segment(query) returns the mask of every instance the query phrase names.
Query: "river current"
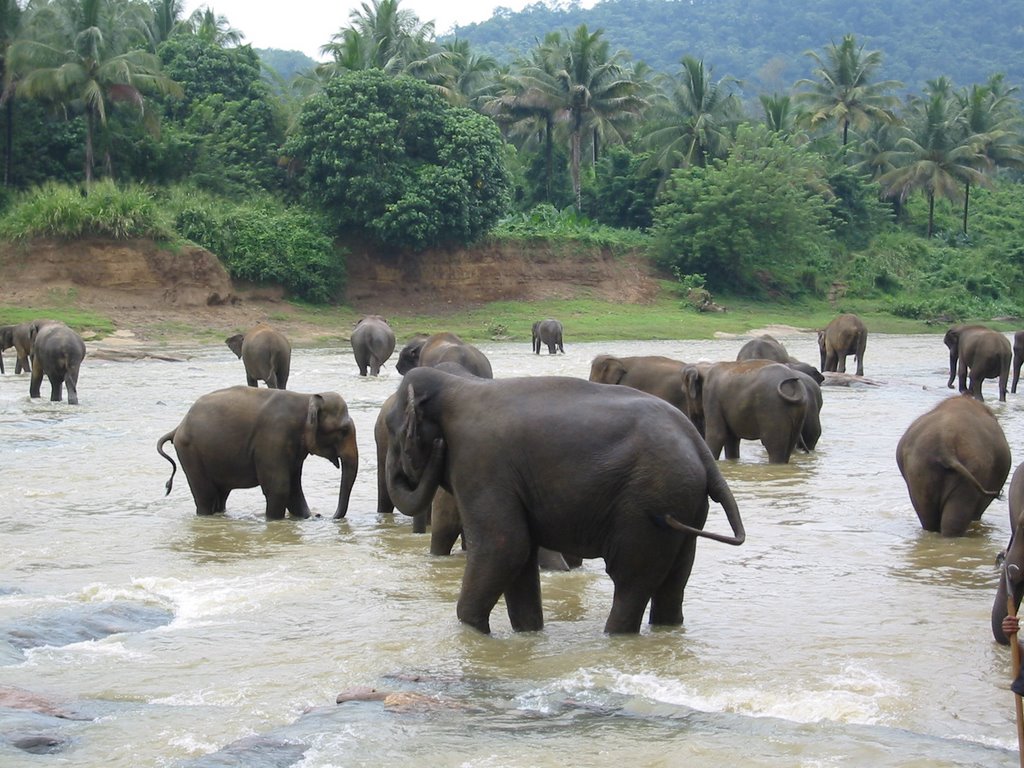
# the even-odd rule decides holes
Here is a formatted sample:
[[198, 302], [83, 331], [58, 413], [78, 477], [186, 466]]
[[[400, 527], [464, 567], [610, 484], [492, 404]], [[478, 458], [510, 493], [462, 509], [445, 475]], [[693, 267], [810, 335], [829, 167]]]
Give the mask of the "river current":
[[[0, 688], [30, 692], [61, 708], [59, 719], [0, 706], [0, 764], [7, 766], [378, 766], [404, 763], [473, 768], [544, 766], [998, 766], [1017, 761], [1009, 651], [993, 642], [988, 619], [999, 575], [994, 558], [1010, 539], [1006, 500], [997, 499], [963, 539], [947, 539], [922, 531], [895, 463], [895, 444], [912, 420], [952, 394], [945, 386], [948, 354], [939, 336], [870, 336], [865, 359], [866, 385], [824, 387], [823, 432], [816, 451], [774, 467], [759, 444], [743, 442], [739, 461], [721, 461], [748, 532], [739, 549], [701, 540], [684, 604], [685, 626], [621, 638], [602, 634], [613, 590], [600, 561], [588, 561], [577, 572], [541, 574], [546, 627], [538, 633], [512, 633], [500, 602], [488, 638], [460, 625], [454, 616], [464, 557], [433, 558], [406, 516], [377, 517], [373, 424], [381, 404], [401, 380], [391, 359], [379, 378], [361, 379], [349, 348], [295, 349], [289, 387], [300, 392], [335, 390], [346, 398], [357, 425], [361, 467], [346, 520], [332, 521], [340, 473], [324, 459], [309, 457], [302, 482], [316, 519], [266, 522], [260, 489], [233, 491], [225, 515], [199, 519], [182, 472], [164, 496], [170, 466], [154, 451], [157, 438], [175, 426], [198, 396], [245, 380], [240, 361], [223, 345], [160, 350], [183, 361], [85, 359], [79, 384], [80, 406], [28, 399], [28, 376], [0, 375]], [[498, 376], [587, 375], [595, 354], [660, 354], [687, 361], [733, 359], [744, 340], [573, 343], [568, 322], [565, 355], [533, 355], [528, 342], [480, 344]], [[997, 403], [994, 382], [984, 392], [1006, 433], [1015, 465], [1024, 458], [1024, 392]], [[54, 743], [47, 757], [12, 746], [11, 734], [48, 733]], [[817, 364], [813, 334], [780, 337], [793, 356]], [[335, 704], [337, 694], [364, 686], [392, 696]], [[721, 508], [713, 504], [708, 527], [728, 531]]]

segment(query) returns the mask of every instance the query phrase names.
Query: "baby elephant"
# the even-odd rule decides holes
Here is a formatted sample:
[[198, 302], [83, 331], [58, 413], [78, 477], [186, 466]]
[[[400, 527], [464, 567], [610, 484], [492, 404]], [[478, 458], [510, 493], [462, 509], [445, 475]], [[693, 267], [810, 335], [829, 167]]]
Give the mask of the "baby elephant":
[[224, 340], [230, 349], [243, 361], [247, 383], [250, 387], [258, 387], [258, 380], [264, 380], [269, 388], [286, 389], [290, 368], [291, 344], [285, 336], [270, 326], [262, 323], [243, 334], [237, 334]]
[[198, 514], [207, 515], [224, 511], [228, 495], [233, 489], [260, 486], [266, 497], [266, 519], [282, 519], [287, 511], [294, 517], [308, 518], [311, 514], [300, 484], [303, 464], [309, 454], [322, 456], [343, 469], [335, 520], [346, 515], [358, 467], [358, 453], [355, 427], [343, 398], [335, 392], [307, 394], [239, 385], [207, 394], [197, 400], [177, 427], [160, 438], [156, 450], [172, 464], [172, 474], [165, 487], [169, 495], [177, 467], [173, 459], [162, 450], [168, 440], [174, 445], [190, 486]]
[[535, 322], [532, 327], [532, 344], [535, 354], [540, 354], [541, 346], [546, 344], [550, 355], [561, 351], [564, 355], [563, 336], [563, 327], [560, 321], [553, 319], [548, 319]]
[[985, 405], [969, 396], [955, 396], [944, 400], [912, 423], [898, 443], [896, 456], [898, 467], [906, 482], [911, 500], [923, 528], [947, 536], [963, 536], [973, 521], [980, 519], [984, 511], [1000, 493], [1010, 469], [1010, 450], [1004, 433], [995, 416]]
[[30, 397], [39, 398], [42, 379], [45, 373], [50, 382], [51, 388], [50, 400], [56, 402], [62, 400], [62, 388], [66, 386], [69, 404], [78, 405], [77, 382], [81, 364], [86, 354], [84, 341], [77, 333], [62, 323], [48, 323], [32, 331]]

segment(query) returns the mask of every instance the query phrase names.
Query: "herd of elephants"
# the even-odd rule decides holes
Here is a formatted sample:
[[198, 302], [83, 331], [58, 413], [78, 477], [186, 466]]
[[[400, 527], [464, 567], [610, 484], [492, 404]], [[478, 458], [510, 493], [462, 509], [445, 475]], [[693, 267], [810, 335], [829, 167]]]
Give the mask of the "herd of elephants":
[[[867, 330], [857, 315], [840, 314], [818, 333], [819, 367], [794, 359], [771, 335], [747, 341], [733, 361], [686, 363], [663, 356], [594, 357], [589, 379], [547, 376], [496, 379], [485, 353], [451, 333], [415, 336], [400, 350], [396, 368], [404, 379], [382, 404], [375, 426], [378, 515], [400, 511], [413, 517], [416, 532], [431, 531], [431, 553], [447, 555], [461, 536], [467, 559], [456, 613], [461, 621], [487, 634], [490, 614], [503, 595], [513, 630], [539, 630], [543, 625], [539, 568], [574, 568], [586, 558], [602, 558], [615, 588], [606, 633], [638, 633], [648, 606], [651, 625], [681, 625], [683, 596], [700, 536], [737, 546], [746, 538], [737, 503], [717, 464], [720, 456], [738, 460], [740, 440], [760, 440], [771, 463], [787, 463], [795, 450], [813, 451], [821, 434], [822, 383], [846, 373], [846, 357], [855, 356], [857, 377], [863, 377]], [[157, 452], [172, 464], [168, 494], [178, 466], [163, 446], [172, 443], [200, 515], [222, 513], [232, 489], [260, 487], [266, 499], [266, 518], [310, 517], [300, 478], [308, 454], [329, 459], [342, 473], [335, 519], [346, 515], [359, 464], [355, 427], [344, 399], [335, 392], [303, 394], [287, 390], [292, 345], [281, 332], [264, 323], [225, 341], [243, 363], [247, 383], [200, 396], [175, 428], [158, 439]], [[896, 460], [923, 529], [960, 537], [1002, 491], [1010, 470], [1010, 448], [997, 418], [982, 401], [983, 380], [997, 379], [1000, 401], [1017, 388], [1024, 351], [1024, 330], [1010, 342], [1006, 335], [981, 325], [956, 325], [945, 332], [951, 389], [956, 378], [962, 396], [947, 398], [911, 423], [898, 443]], [[16, 348], [16, 373], [31, 373], [30, 397], [39, 397], [43, 375], [50, 380], [52, 401], [78, 402], [77, 379], [86, 350], [81, 336], [61, 322], [38, 320], [0, 328], [0, 373], [3, 349]], [[1024, 463], [1010, 480], [1009, 503], [1012, 533], [992, 613], [993, 636], [1006, 644], [1002, 623], [1024, 594]], [[356, 324], [350, 340], [360, 375], [375, 375], [396, 350], [396, 335], [384, 317], [369, 314]], [[564, 352], [561, 323], [550, 318], [533, 324], [533, 351]], [[711, 499], [722, 507], [731, 535], [705, 530]]]

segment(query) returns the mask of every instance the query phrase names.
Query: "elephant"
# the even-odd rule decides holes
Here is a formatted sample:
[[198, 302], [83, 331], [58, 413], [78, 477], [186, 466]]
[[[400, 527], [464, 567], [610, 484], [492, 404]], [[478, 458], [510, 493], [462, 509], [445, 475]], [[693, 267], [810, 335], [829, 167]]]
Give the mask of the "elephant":
[[1013, 346], [1013, 359], [1012, 364], [1013, 374], [1011, 392], [1015, 394], [1017, 390], [1017, 386], [1020, 376], [1021, 367], [1024, 362], [1024, 331], [1017, 331], [1014, 335]]
[[589, 378], [592, 382], [625, 386], [642, 391], [660, 398], [670, 403], [685, 413], [686, 403], [682, 387], [682, 371], [687, 363], [661, 356], [616, 357], [609, 355], [598, 355], [592, 362]]
[[51, 386], [50, 401], [59, 402], [62, 398], [62, 389], [66, 386], [68, 403], [74, 405], [78, 405], [77, 383], [81, 364], [87, 354], [84, 342], [80, 335], [62, 323], [50, 322], [44, 324], [32, 332], [30, 398], [40, 398], [41, 381], [44, 375], [48, 378]]
[[[953, 389], [954, 378], [958, 378], [958, 386], [961, 393], [969, 392], [974, 398], [983, 401], [982, 389], [984, 378], [998, 378], [999, 401], [1006, 402], [1007, 385], [1013, 353], [1009, 340], [1003, 334], [981, 325], [956, 325], [947, 330], [943, 341], [950, 351], [950, 370], [947, 387]], [[971, 379], [968, 388], [968, 373]]]
[[365, 377], [368, 372], [373, 376], [378, 376], [381, 366], [391, 357], [396, 345], [395, 333], [385, 318], [378, 315], [367, 315], [359, 320], [351, 335], [350, 341], [359, 371], [359, 375]]
[[835, 372], [846, 373], [846, 357], [854, 354], [857, 362], [856, 375], [863, 376], [863, 359], [868, 334], [865, 325], [859, 317], [853, 314], [841, 314], [836, 317], [822, 330], [818, 330], [818, 343], [820, 354], [820, 371], [825, 372]]
[[311, 515], [301, 485], [302, 466], [307, 456], [313, 454], [326, 458], [343, 472], [334, 520], [345, 517], [358, 468], [356, 430], [345, 400], [336, 392], [309, 394], [239, 385], [206, 394], [196, 400], [177, 427], [164, 435], [157, 442], [157, 452], [172, 464], [172, 474], [166, 485], [166, 494], [170, 493], [177, 465], [162, 449], [166, 442], [173, 443], [189, 484], [199, 516], [224, 512], [228, 495], [233, 489], [260, 486], [266, 499], [266, 519], [283, 519], [287, 510], [292, 517], [307, 518]]
[[1012, 590], [1015, 609], [1019, 607], [1024, 596], [1024, 463], [1021, 463], [1014, 472], [1009, 485], [1008, 501], [1011, 536], [1009, 544], [1000, 557], [1004, 569], [1004, 576], [1000, 578], [991, 614], [991, 625], [994, 639], [1001, 644], [1009, 644], [1009, 640], [1003, 632], [1001, 625], [1008, 612], [1008, 585]]
[[13, 334], [15, 326], [13, 325], [0, 326], [0, 375], [5, 373], [3, 358], [3, 352], [8, 349], [14, 347]]
[[263, 380], [269, 389], [286, 389], [290, 371], [291, 344], [285, 336], [267, 324], [260, 323], [243, 334], [236, 334], [224, 340], [228, 347], [243, 361], [248, 387], [258, 387], [258, 381]]
[[946, 399], [911, 423], [898, 443], [896, 453], [897, 465], [907, 485], [912, 504], [924, 529], [950, 537], [963, 536], [972, 521], [980, 519], [984, 511], [1000, 493], [1010, 469], [1010, 450], [1004, 433], [995, 416], [984, 404], [969, 396], [955, 396]]
[[[467, 549], [464, 575], [456, 612], [459, 621], [488, 634], [490, 613], [503, 594], [513, 631], [536, 631], [544, 627], [537, 559], [539, 546], [581, 558], [602, 558], [615, 587], [612, 607], [604, 627], [606, 633], [638, 633], [649, 603], [651, 624], [677, 626], [683, 623], [682, 598], [693, 564], [698, 536], [738, 545], [746, 538], [738, 506], [717, 465], [692, 423], [670, 404], [627, 387], [611, 387], [570, 377], [527, 377], [484, 381], [421, 367], [405, 375], [386, 421], [390, 441], [386, 462], [388, 490], [398, 509], [409, 516], [423, 512], [440, 486], [454, 494], [460, 510]], [[708, 497], [722, 505], [733, 535], [702, 530], [709, 512]]]
[[417, 366], [431, 367], [443, 362], [457, 363], [470, 373], [481, 378], [493, 378], [493, 372], [489, 360], [478, 348], [465, 342], [455, 334], [443, 332], [429, 336], [418, 335], [408, 342], [400, 353], [396, 368], [399, 373], [404, 375]]
[[546, 344], [550, 354], [555, 354], [557, 350], [564, 354], [563, 337], [563, 327], [560, 321], [553, 319], [547, 319], [533, 323], [532, 329], [532, 344], [535, 354], [540, 354], [541, 346]]
[[760, 440], [767, 451], [770, 463], [787, 463], [801, 436], [808, 414], [813, 408], [804, 380], [814, 381], [809, 377], [782, 364], [764, 360], [750, 360], [685, 366], [682, 374], [687, 413], [705, 439], [712, 455], [717, 459], [724, 448], [726, 459], [738, 459], [741, 439]]
[[783, 344], [770, 335], [764, 334], [746, 342], [737, 354], [736, 360], [764, 359], [785, 364], [794, 369], [800, 371], [814, 379], [816, 383], [821, 384], [825, 379], [818, 369], [811, 365], [800, 361], [790, 356]]
[[31, 373], [31, 366], [30, 362], [33, 338], [38, 330], [45, 325], [52, 324], [58, 321], [43, 319], [38, 319], [17, 324], [12, 331], [12, 339], [16, 354], [16, 364], [15, 373], [19, 374], [23, 372]]

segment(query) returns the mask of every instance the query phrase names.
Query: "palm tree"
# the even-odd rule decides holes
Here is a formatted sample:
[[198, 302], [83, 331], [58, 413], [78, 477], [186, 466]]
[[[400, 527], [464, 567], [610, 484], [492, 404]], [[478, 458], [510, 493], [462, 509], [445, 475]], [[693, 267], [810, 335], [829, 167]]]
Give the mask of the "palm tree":
[[491, 56], [472, 53], [469, 41], [456, 39], [441, 45], [441, 49], [447, 54], [446, 63], [439, 72], [442, 91], [449, 102], [458, 106], [469, 106], [477, 110], [488, 91], [493, 90], [494, 84], [493, 74], [498, 70], [497, 61]]
[[[978, 148], [980, 161], [979, 170], [985, 174], [992, 173], [1001, 167], [1024, 168], [1024, 149], [1021, 145], [1021, 122], [1019, 106], [1015, 98], [1018, 88], [1005, 86], [1002, 75], [993, 75], [985, 85], [974, 85], [968, 90], [964, 90], [956, 95], [961, 109], [959, 119], [964, 135]], [[962, 229], [965, 235], [967, 231], [971, 184], [966, 180], [962, 221]]]
[[185, 0], [150, 0], [149, 4], [152, 12], [152, 17], [148, 25], [151, 44], [154, 51], [163, 42], [167, 40], [175, 33], [191, 28], [189, 22], [184, 20]]
[[946, 81], [941, 80], [930, 83], [924, 98], [912, 100], [907, 123], [888, 158], [894, 168], [878, 178], [886, 195], [904, 201], [913, 191], [920, 190], [926, 195], [929, 205], [927, 236], [932, 237], [934, 225], [934, 207], [936, 196], [959, 202], [961, 183], [985, 183], [985, 176], [979, 169], [980, 153], [975, 143], [960, 130], [958, 103], [950, 96]]
[[145, 111], [143, 95], [152, 92], [180, 94], [180, 87], [161, 73], [159, 58], [140, 47], [146, 43], [145, 4], [136, 2], [111, 2], [107, 0], [57, 0], [42, 6], [28, 18], [35, 35], [15, 41], [9, 49], [9, 65], [14, 76], [19, 79], [18, 95], [60, 107], [67, 113], [82, 114], [86, 127], [84, 172], [86, 183], [91, 184], [94, 167], [94, 136], [98, 127], [105, 125], [109, 105], [123, 101], [135, 105], [144, 120], [154, 116]]
[[4, 187], [10, 184], [10, 173], [13, 160], [13, 147], [14, 97], [17, 82], [8, 64], [9, 48], [21, 33], [23, 10], [16, 0], [0, 0], [0, 78], [3, 82], [3, 92], [0, 100], [5, 108], [6, 125], [4, 153]]
[[231, 26], [230, 22], [225, 16], [216, 14], [211, 7], [195, 9], [188, 22], [194, 34], [206, 41], [225, 48], [240, 45], [245, 36], [241, 31]]
[[899, 82], [886, 80], [873, 83], [873, 77], [881, 64], [882, 56], [878, 51], [865, 52], [862, 46], [858, 48], [853, 35], [846, 35], [838, 46], [833, 43], [826, 47], [824, 58], [812, 50], [805, 53], [815, 60], [814, 74], [816, 79], [802, 79], [795, 85], [808, 89], [797, 97], [809, 107], [808, 120], [811, 128], [834, 121], [842, 131], [842, 144], [846, 147], [850, 126], [864, 130], [873, 121], [893, 123], [897, 120], [893, 111], [897, 99], [887, 92], [902, 86]]
[[765, 125], [773, 132], [787, 135], [792, 132], [795, 121], [794, 106], [790, 95], [770, 94], [760, 94], [759, 99], [765, 114]]
[[742, 114], [742, 109], [738, 98], [732, 90], [735, 80], [729, 76], [712, 82], [710, 68], [705, 68], [703, 61], [685, 55], [681, 60], [682, 70], [678, 76], [665, 79], [660, 97], [655, 103], [653, 124], [644, 137], [642, 145], [652, 151], [652, 159], [666, 179], [673, 168], [691, 166], [704, 167], [714, 159], [725, 157], [732, 139], [732, 131]]

